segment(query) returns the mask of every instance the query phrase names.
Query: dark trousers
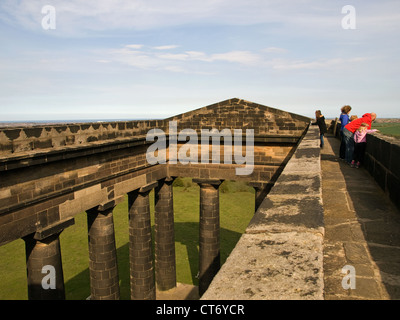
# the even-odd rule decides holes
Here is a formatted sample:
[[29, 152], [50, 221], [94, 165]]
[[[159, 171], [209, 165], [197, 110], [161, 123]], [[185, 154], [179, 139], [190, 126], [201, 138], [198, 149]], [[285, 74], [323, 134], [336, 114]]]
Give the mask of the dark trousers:
[[353, 158], [356, 163], [358, 162], [362, 163], [363, 161], [366, 148], [366, 142], [361, 142], [363, 143], [355, 143], [354, 146], [354, 153]]
[[346, 146], [343, 134], [343, 131], [340, 131], [340, 137], [341, 141], [339, 153], [339, 157], [342, 159], [345, 159], [346, 150]]
[[346, 161], [350, 164], [353, 159], [354, 147], [354, 134], [349, 131], [348, 129], [344, 128], [343, 131], [343, 135], [345, 143], [346, 148], [345, 157]]

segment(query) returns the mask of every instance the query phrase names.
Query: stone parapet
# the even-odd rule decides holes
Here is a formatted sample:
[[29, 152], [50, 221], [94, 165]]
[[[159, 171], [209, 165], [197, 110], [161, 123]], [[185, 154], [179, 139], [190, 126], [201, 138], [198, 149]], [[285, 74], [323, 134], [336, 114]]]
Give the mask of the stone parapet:
[[202, 297], [203, 300], [221, 299], [230, 300], [278, 300], [285, 299], [308, 300], [316, 300], [323, 299], [323, 246], [324, 228], [321, 183], [320, 153], [318, 128], [310, 127], [270, 192], [261, 204], [238, 243]]
[[400, 140], [396, 138], [387, 136], [377, 133], [367, 134], [367, 144], [365, 158], [364, 157], [365, 167], [378, 184], [389, 197], [394, 204], [400, 209], [400, 160], [399, 162], [400, 154]]

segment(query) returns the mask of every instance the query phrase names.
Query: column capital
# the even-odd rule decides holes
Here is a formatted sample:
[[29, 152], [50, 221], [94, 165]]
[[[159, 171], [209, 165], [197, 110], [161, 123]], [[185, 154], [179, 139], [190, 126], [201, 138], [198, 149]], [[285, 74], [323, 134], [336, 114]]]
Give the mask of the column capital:
[[216, 179], [193, 179], [192, 182], [201, 185], [211, 185], [216, 187], [220, 185], [223, 181], [224, 180]]
[[255, 188], [262, 188], [268, 183], [262, 182], [256, 182], [252, 181], [254, 182], [248, 182], [248, 185]]
[[120, 203], [124, 201], [124, 197], [122, 196], [120, 196], [110, 201], [102, 203], [97, 206], [90, 209], [85, 212], [90, 213], [96, 213], [101, 212], [99, 213], [107, 214], [111, 211]]
[[158, 181], [154, 181], [156, 182], [153, 182], [144, 186], [142, 186], [142, 187], [138, 189], [138, 193], [145, 193], [149, 192], [153, 189], [158, 186]]
[[160, 181], [164, 181], [166, 183], [173, 183], [176, 178], [177, 177], [168, 176], [165, 178], [160, 180]]
[[75, 224], [75, 222], [74, 218], [70, 218], [65, 220], [56, 222], [56, 223], [49, 225], [43, 228], [39, 229], [34, 233], [33, 234], [33, 239], [36, 240], [41, 241], [47, 238], [60, 233], [66, 228], [70, 226]]

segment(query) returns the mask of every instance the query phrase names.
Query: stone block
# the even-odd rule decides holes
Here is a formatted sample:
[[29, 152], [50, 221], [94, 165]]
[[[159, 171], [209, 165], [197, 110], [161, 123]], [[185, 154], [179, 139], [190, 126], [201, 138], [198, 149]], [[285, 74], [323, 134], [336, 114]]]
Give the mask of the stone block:
[[385, 191], [386, 189], [386, 176], [387, 170], [383, 165], [378, 162], [375, 162], [374, 170], [373, 175], [374, 178], [380, 187]]
[[244, 234], [216, 276], [208, 289], [202, 297], [202, 300], [323, 300], [323, 256], [322, 249], [323, 237], [317, 234], [307, 233], [287, 232], [289, 233], [278, 233]]
[[296, 231], [325, 233], [324, 232], [323, 209], [321, 201], [315, 197], [303, 197], [293, 198], [292, 196], [277, 198], [279, 197], [269, 197], [265, 199], [251, 220], [246, 230], [247, 233], [255, 233], [265, 231], [275, 232], [276, 231], [283, 232], [296, 230]]
[[400, 209], [400, 196], [399, 198], [400, 192], [400, 179], [396, 177], [396, 176], [389, 172], [387, 175], [387, 187], [388, 193], [390, 198], [397, 207], [398, 208]]
[[391, 146], [391, 153], [389, 169], [396, 177], [400, 179], [400, 160], [399, 162], [400, 156], [400, 144], [398, 143], [392, 143]]
[[[381, 151], [379, 155], [379, 161], [382, 165], [383, 166], [388, 169], [390, 166], [392, 148], [392, 144], [390, 141], [386, 141], [383, 136], [382, 138], [381, 136], [380, 143]], [[397, 162], [399, 162], [398, 159], [400, 158], [397, 158]]]

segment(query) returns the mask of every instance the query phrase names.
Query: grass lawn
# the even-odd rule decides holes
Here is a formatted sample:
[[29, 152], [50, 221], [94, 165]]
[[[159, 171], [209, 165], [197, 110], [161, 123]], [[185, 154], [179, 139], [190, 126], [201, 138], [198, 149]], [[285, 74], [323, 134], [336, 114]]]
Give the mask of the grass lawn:
[[398, 138], [400, 138], [400, 123], [392, 122], [394, 123], [373, 123], [372, 128], [373, 129], [377, 129], [382, 134]]
[[[177, 281], [182, 283], [198, 285], [197, 273], [198, 269], [199, 197], [199, 187], [188, 179], [183, 179], [174, 188], [175, 237]], [[75, 216], [75, 224], [63, 231], [60, 237], [66, 295], [66, 299], [84, 300], [90, 295], [88, 259], [87, 225], [85, 212]], [[242, 183], [235, 183], [227, 181], [220, 186], [221, 264], [225, 261], [244, 231], [254, 213], [254, 189]], [[26, 265], [25, 260], [25, 249], [23, 240], [18, 240], [0, 247], [0, 300], [10, 299], [21, 300], [27, 299]], [[120, 281], [121, 299], [130, 299], [129, 279], [128, 220], [128, 205], [126, 201], [118, 205], [114, 211], [114, 219]], [[152, 191], [150, 198], [152, 220], [154, 223], [154, 194]]]

